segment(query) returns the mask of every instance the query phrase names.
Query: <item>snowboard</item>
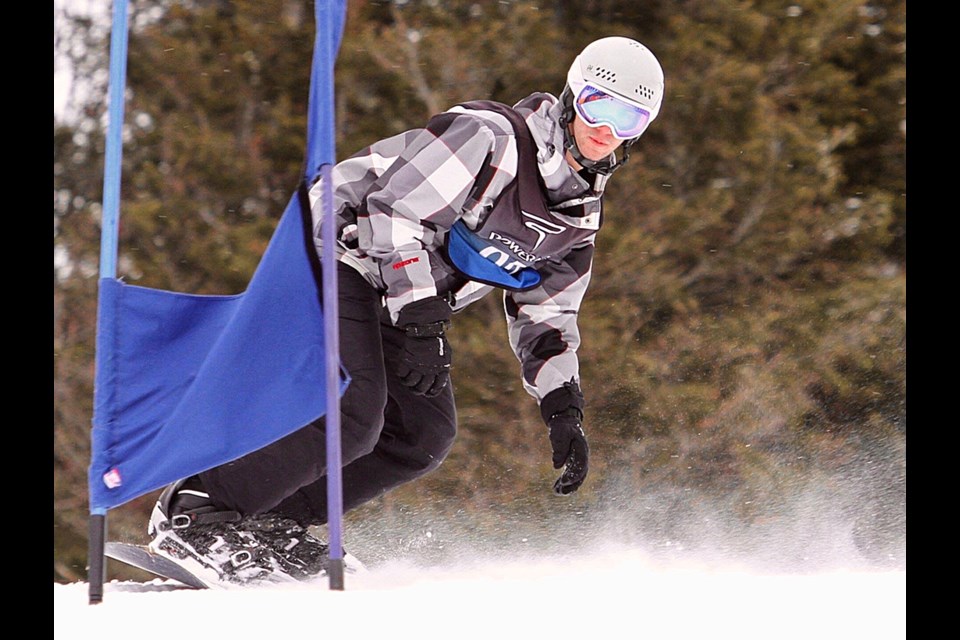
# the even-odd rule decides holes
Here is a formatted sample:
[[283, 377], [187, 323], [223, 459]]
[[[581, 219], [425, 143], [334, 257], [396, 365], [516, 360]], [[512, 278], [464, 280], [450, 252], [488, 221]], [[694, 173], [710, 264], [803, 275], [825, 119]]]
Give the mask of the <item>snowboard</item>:
[[105, 556], [148, 572], [162, 578], [176, 581], [195, 589], [204, 589], [208, 588], [206, 584], [191, 572], [167, 558], [152, 552], [147, 546], [120, 542], [106, 542], [104, 552]]

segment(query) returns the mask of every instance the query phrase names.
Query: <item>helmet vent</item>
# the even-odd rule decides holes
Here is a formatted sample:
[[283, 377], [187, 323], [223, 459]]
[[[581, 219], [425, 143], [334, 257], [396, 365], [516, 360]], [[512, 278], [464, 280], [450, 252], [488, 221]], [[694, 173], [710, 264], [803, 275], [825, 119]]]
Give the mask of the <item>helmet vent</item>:
[[654, 91], [651, 89], [642, 85], [640, 85], [635, 89], [635, 93], [648, 100], [654, 100]]
[[616, 72], [602, 67], [587, 66], [587, 69], [592, 72], [597, 79], [612, 83], [616, 83]]

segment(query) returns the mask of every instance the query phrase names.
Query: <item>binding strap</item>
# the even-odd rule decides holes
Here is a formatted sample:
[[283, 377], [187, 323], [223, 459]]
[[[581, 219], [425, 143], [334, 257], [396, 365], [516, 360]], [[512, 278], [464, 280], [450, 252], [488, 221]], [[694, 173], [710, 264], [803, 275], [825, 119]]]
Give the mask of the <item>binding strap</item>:
[[159, 523], [159, 528], [165, 531], [171, 529], [182, 529], [196, 525], [219, 523], [238, 522], [242, 519], [241, 513], [234, 511], [218, 511], [213, 507], [199, 509], [195, 511], [187, 513], [177, 514], [170, 518]]

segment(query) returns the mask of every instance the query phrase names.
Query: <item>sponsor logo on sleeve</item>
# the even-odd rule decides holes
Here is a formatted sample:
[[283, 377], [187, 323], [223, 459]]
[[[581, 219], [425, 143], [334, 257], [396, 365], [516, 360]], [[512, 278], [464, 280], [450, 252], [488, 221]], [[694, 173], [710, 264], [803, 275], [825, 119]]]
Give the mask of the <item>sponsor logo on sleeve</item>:
[[393, 270], [397, 270], [402, 269], [411, 264], [419, 262], [419, 257], [413, 257], [393, 264], [392, 267]]

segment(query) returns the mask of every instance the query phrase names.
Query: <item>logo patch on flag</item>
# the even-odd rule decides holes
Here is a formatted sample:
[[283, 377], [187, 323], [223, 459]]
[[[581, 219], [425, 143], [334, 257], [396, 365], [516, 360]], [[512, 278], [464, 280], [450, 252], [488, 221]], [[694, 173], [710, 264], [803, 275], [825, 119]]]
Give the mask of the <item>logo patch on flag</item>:
[[122, 484], [121, 476], [119, 470], [115, 467], [103, 475], [103, 481], [106, 486], [111, 489], [118, 487]]

